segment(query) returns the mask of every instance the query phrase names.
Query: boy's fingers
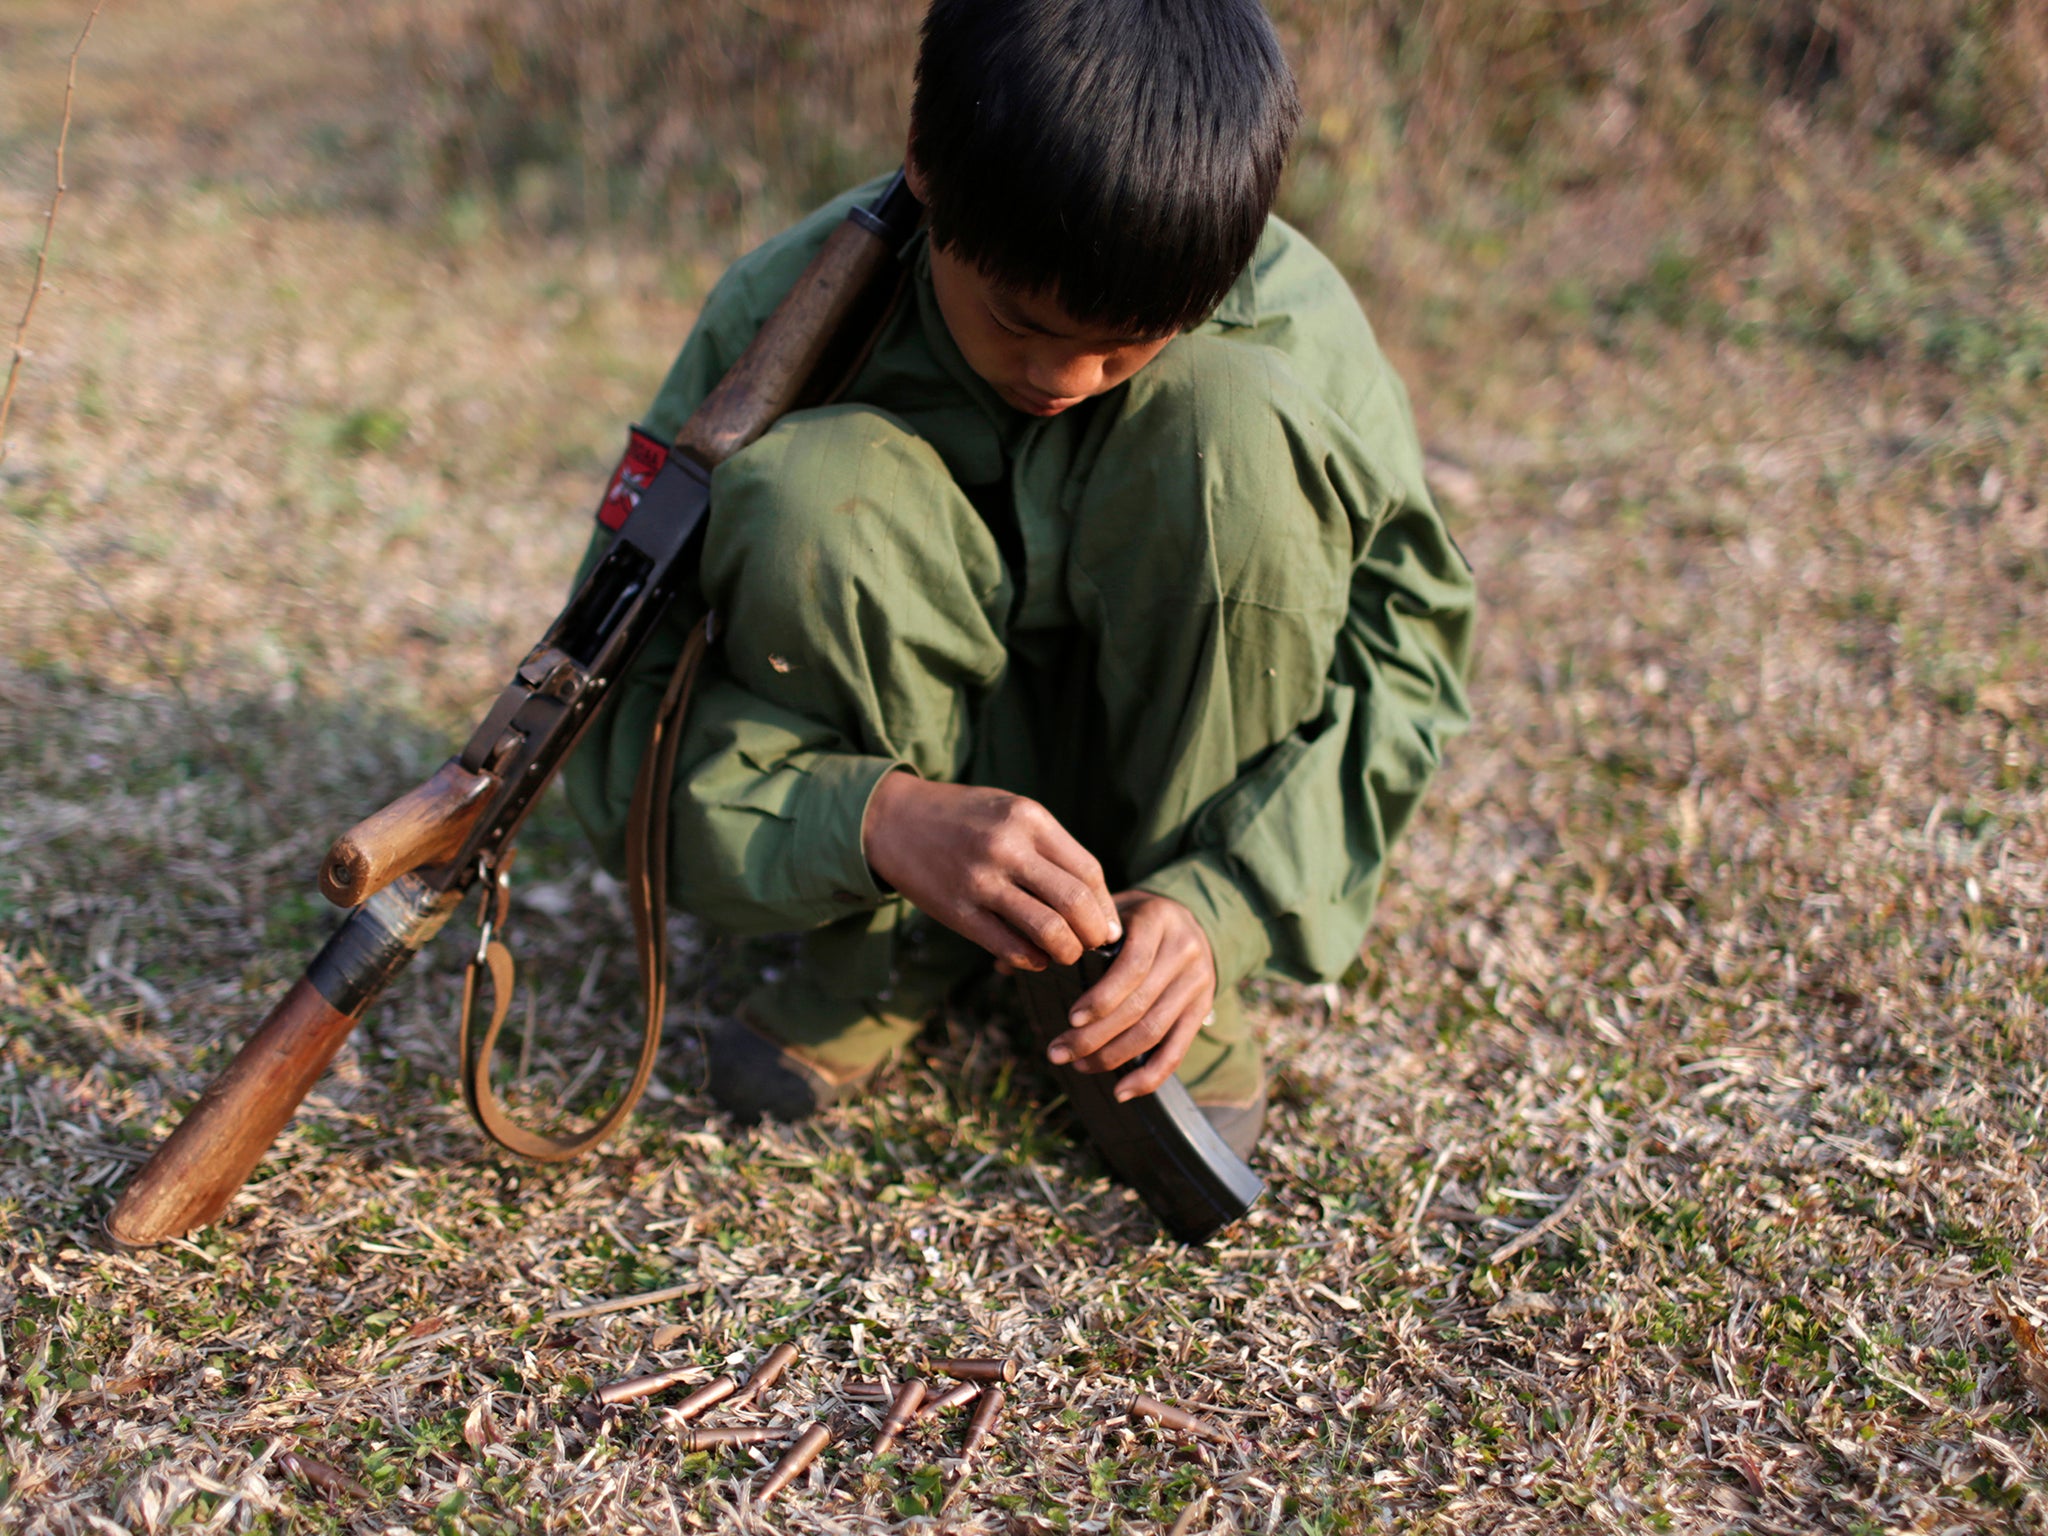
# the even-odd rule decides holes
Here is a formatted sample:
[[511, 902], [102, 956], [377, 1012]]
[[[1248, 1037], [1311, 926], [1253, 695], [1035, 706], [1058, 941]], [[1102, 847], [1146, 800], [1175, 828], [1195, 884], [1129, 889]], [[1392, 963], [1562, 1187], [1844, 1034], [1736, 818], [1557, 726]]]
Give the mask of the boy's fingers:
[[1145, 1063], [1118, 1081], [1114, 1093], [1119, 1102], [1127, 1102], [1137, 1097], [1156, 1092], [1170, 1077], [1183, 1059], [1209, 1012], [1207, 1006], [1190, 1006], [1174, 1024], [1170, 1032]]
[[[1069, 1014], [1069, 1022], [1075, 1031], [1111, 1019], [1131, 1003], [1133, 996], [1151, 977], [1157, 953], [1157, 936], [1141, 930], [1133, 932], [1127, 939], [1122, 950], [1102, 977], [1078, 999]], [[1161, 977], [1158, 984], [1163, 986], [1167, 978]], [[1149, 996], [1141, 1007], [1149, 1004]]]
[[1038, 840], [1038, 849], [1047, 859], [1081, 884], [1098, 917], [1100, 937], [1094, 940], [1094, 947], [1114, 942], [1123, 936], [1121, 918], [1099, 862], [1055, 820], [1049, 817]]
[[[1115, 1008], [1084, 1026], [1071, 1029], [1051, 1042], [1052, 1059], [1056, 1062], [1072, 1059], [1084, 1064], [1143, 1018], [1170, 987], [1179, 984], [1183, 979], [1174, 972], [1154, 967], [1148, 969], [1129, 993]], [[1104, 1070], [1099, 1065], [1088, 1070]]]
[[1035, 944], [1046, 957], [1061, 965], [1072, 965], [1081, 958], [1085, 945], [1062, 915], [1020, 886], [1011, 885], [995, 894], [987, 905], [995, 917]]
[[1015, 929], [983, 909], [977, 907], [960, 914], [952, 926], [965, 937], [979, 945], [1015, 971], [1036, 972], [1044, 970], [1049, 962], [1047, 955], [1023, 938]]
[[1183, 975], [1167, 988], [1144, 1014], [1075, 1064], [1083, 1071], [1107, 1072], [1128, 1063], [1160, 1042], [1190, 1007], [1201, 988], [1200, 978]]
[[1141, 947], [1135, 938], [1126, 941], [1125, 947], [1101, 978], [1077, 1000], [1069, 1014], [1068, 1023], [1078, 1029], [1109, 1017], [1125, 1004], [1135, 990], [1143, 984], [1151, 967], [1152, 951]]
[[1020, 883], [1059, 915], [1085, 947], [1098, 948], [1113, 941], [1113, 936], [1090, 889], [1082, 879], [1042, 856], [1019, 876]]

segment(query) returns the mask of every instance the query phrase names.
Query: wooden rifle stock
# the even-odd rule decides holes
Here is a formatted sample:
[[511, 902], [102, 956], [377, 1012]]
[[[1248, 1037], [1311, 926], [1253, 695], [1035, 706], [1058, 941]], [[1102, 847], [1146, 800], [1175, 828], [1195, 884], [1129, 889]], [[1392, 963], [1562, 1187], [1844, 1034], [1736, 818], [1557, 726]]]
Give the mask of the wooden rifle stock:
[[[477, 881], [483, 863], [501, 869], [520, 823], [616, 681], [662, 618], [696, 523], [648, 526], [652, 545], [633, 545], [639, 519], [628, 519], [612, 548], [641, 562], [622, 579], [599, 564], [518, 671], [461, 756], [336, 841], [320, 873], [322, 893], [354, 910], [226, 1070], [126, 1187], [105, 1225], [115, 1242], [141, 1248], [181, 1235], [220, 1216], [376, 996], [434, 934]], [[899, 175], [873, 207], [852, 209], [725, 378], [689, 419], [673, 446], [696, 466], [696, 517], [709, 470], [756, 439], [789, 409], [825, 397], [855, 371], [902, 279], [894, 261], [922, 214]], [[665, 560], [666, 586], [647, 573]]]
[[336, 1010], [303, 975], [167, 1140], [127, 1186], [105, 1226], [110, 1237], [124, 1247], [150, 1246], [216, 1220], [248, 1177], [354, 1027], [357, 1017]]
[[148, 1247], [211, 1222], [221, 1214], [384, 986], [441, 927], [462, 897], [459, 884], [440, 887], [409, 873], [388, 885], [343, 921], [296, 983], [181, 1123], [128, 1184], [105, 1225], [109, 1236], [124, 1247]]

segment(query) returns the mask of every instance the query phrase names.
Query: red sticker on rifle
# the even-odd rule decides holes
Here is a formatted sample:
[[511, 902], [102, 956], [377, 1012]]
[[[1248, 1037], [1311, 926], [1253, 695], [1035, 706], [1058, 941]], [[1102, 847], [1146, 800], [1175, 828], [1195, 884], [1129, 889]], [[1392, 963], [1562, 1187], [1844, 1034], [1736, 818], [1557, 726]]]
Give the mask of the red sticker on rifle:
[[609, 482], [597, 515], [598, 523], [609, 531], [617, 532], [625, 523], [648, 486], [665, 464], [670, 452], [669, 447], [639, 428], [630, 429], [627, 449]]

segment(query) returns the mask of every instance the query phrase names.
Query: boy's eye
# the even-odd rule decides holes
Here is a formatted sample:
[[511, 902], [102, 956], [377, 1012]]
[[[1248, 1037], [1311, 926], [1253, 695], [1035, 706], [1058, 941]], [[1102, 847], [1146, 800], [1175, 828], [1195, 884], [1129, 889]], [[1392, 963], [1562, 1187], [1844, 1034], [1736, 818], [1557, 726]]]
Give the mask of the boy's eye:
[[999, 329], [1014, 337], [1023, 338], [1030, 336], [1030, 332], [1011, 323], [999, 312], [989, 306], [988, 312]]

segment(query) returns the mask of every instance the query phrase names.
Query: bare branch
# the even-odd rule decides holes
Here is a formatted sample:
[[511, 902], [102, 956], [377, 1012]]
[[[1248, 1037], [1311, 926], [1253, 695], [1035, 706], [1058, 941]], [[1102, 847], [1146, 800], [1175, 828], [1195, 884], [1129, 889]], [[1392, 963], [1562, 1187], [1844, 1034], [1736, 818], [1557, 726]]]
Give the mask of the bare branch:
[[43, 287], [47, 261], [58, 209], [67, 186], [65, 178], [65, 154], [75, 94], [78, 59], [105, 0], [95, 0], [69, 56], [61, 122], [55, 153], [55, 186], [45, 221], [45, 226], [28, 295], [14, 334], [11, 360], [4, 388], [0, 393], [0, 465], [7, 459], [8, 447], [5, 431], [21, 369], [26, 356], [23, 345]]

